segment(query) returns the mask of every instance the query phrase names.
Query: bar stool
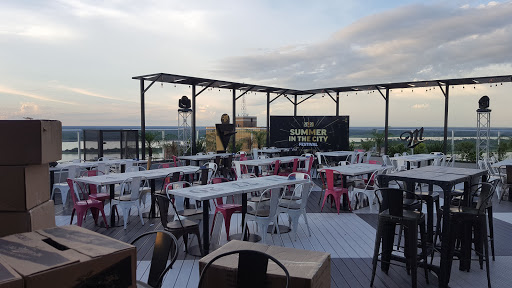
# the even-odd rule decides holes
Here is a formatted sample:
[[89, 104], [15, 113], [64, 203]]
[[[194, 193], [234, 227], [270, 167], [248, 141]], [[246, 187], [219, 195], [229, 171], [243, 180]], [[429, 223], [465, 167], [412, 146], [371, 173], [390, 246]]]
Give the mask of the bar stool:
[[[392, 254], [396, 225], [401, 225], [404, 227], [405, 241], [404, 253], [407, 272], [412, 275], [412, 287], [417, 288], [417, 275], [418, 259], [417, 255], [418, 237], [418, 228], [421, 235], [422, 258], [425, 265], [425, 277], [428, 285], [427, 251], [425, 219], [421, 204], [423, 200], [419, 196], [412, 192], [395, 188], [380, 188], [375, 191], [375, 195], [378, 200], [380, 209], [378, 226], [375, 243], [373, 259], [372, 277], [370, 286], [373, 287], [379, 256], [380, 247], [382, 241], [382, 251], [380, 260], [383, 264], [381, 268], [387, 275], [391, 263], [391, 259], [397, 259], [399, 258]], [[405, 210], [403, 206], [404, 196], [419, 202], [418, 210]]]

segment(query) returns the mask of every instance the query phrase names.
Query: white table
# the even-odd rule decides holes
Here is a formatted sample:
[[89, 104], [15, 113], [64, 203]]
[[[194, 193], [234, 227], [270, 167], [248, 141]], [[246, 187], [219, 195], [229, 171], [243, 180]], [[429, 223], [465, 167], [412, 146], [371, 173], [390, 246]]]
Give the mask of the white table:
[[502, 166], [512, 166], [512, 159], [507, 159], [500, 161], [491, 165], [493, 166], [491, 167], [498, 168]]
[[300, 180], [298, 179], [290, 180], [286, 177], [282, 176], [266, 176], [268, 177], [263, 177], [240, 179], [237, 181], [225, 182], [217, 184], [203, 185], [177, 189], [173, 189], [168, 191], [170, 194], [187, 198], [198, 201], [203, 201], [203, 234], [203, 249], [207, 255], [210, 249], [209, 236], [209, 214], [208, 210], [209, 204], [209, 200], [222, 197], [242, 194], [242, 223], [243, 223], [247, 209], [247, 193], [265, 190], [265, 189], [282, 188], [287, 186], [297, 184], [306, 183], [310, 180]]
[[[358, 164], [344, 165], [331, 167], [327, 167], [317, 170], [320, 172], [325, 171], [323, 170], [330, 169], [336, 171], [345, 176], [357, 176], [366, 174], [370, 174], [378, 170], [389, 168], [390, 167], [383, 166], [379, 164], [357, 163]], [[344, 183], [345, 185], [345, 180]]]
[[318, 152], [322, 155], [326, 157], [342, 157], [352, 155], [358, 152], [352, 151], [331, 151], [329, 152]]
[[[155, 217], [155, 203], [153, 195], [155, 192], [155, 180], [164, 178], [171, 173], [182, 172], [185, 174], [191, 174], [196, 172], [201, 167], [195, 166], [181, 166], [175, 167], [131, 172], [121, 173], [115, 173], [97, 176], [74, 178], [75, 181], [99, 186], [110, 185], [110, 199], [114, 199], [114, 188], [115, 184], [119, 184], [129, 178], [136, 177], [144, 177], [150, 181], [152, 198], [151, 204], [150, 217]], [[111, 212], [111, 225], [114, 226], [115, 220], [115, 215]]]
[[178, 159], [187, 161], [187, 165], [188, 163], [189, 165], [190, 161], [198, 161], [196, 162], [203, 161], [208, 161], [213, 159], [219, 156], [222, 158], [229, 157], [227, 156], [234, 155], [231, 153], [220, 153], [216, 154], [209, 154], [199, 155], [179, 156]]
[[81, 162], [75, 163], [70, 162], [64, 163], [59, 163], [55, 166], [49, 168], [50, 174], [50, 191], [52, 191], [54, 182], [55, 173], [56, 171], [67, 170], [71, 166], [76, 166], [83, 169], [89, 169], [98, 166], [98, 164], [104, 164], [109, 167], [121, 164], [121, 171], [124, 172], [125, 165], [129, 163], [137, 164], [143, 164], [147, 163], [147, 160], [143, 160], [121, 159], [112, 159], [114, 160], [98, 161]]
[[437, 159], [445, 157], [443, 156], [445, 155], [425, 154], [416, 154], [412, 155], [408, 155], [404, 156], [392, 157], [390, 159], [399, 161], [403, 161], [406, 162], [407, 168], [407, 170], [410, 170], [411, 162], [417, 163], [417, 168], [421, 167], [421, 163], [422, 161], [431, 162], [431, 161]]
[[[268, 158], [262, 159], [257, 159], [241, 161], [234, 161], [235, 165], [235, 167], [239, 167], [238, 162], [240, 165], [251, 166], [255, 167], [255, 174], [258, 175], [259, 167], [261, 166], [265, 166], [269, 165], [278, 160], [279, 160], [281, 164], [286, 163], [290, 163], [294, 161], [294, 159], [299, 159], [299, 161], [304, 161], [308, 159], [307, 157], [297, 156], [287, 156], [283, 157]], [[240, 175], [241, 171], [236, 171], [237, 175]]]

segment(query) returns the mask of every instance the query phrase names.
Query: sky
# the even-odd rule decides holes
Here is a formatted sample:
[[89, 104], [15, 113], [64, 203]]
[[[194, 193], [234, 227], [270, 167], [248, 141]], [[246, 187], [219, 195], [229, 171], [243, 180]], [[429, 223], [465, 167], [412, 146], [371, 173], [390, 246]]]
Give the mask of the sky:
[[[66, 126], [140, 126], [140, 98], [139, 83], [131, 77], [160, 72], [295, 89], [310, 89], [337, 86], [512, 74], [512, 1], [476, 1], [352, 0], [338, 1], [270, 0], [166, 1], [120, 0], [100, 1], [70, 0], [3, 0], [0, 4], [0, 119], [58, 119]], [[450, 90], [449, 127], [475, 127], [477, 103], [480, 96], [489, 95], [491, 104], [491, 127], [510, 127], [511, 83], [493, 85], [456, 86]], [[390, 126], [443, 126], [444, 97], [438, 89], [392, 90], [390, 94]], [[146, 126], [174, 126], [178, 124], [178, 99], [185, 95], [190, 97], [192, 91], [187, 85], [155, 84], [146, 94]], [[359, 93], [341, 94], [340, 115], [350, 115], [350, 126], [384, 126], [385, 102], [377, 92]], [[197, 97], [197, 126], [210, 126], [219, 122], [223, 113], [232, 114], [231, 91], [211, 89]], [[335, 115], [335, 104], [328, 96], [316, 95], [298, 106], [298, 115]], [[247, 114], [258, 117], [258, 126], [265, 126], [266, 94], [250, 93], [245, 96]], [[279, 99], [271, 104], [271, 115], [293, 115], [293, 105], [285, 99]], [[242, 98], [237, 103], [237, 114], [241, 114]]]

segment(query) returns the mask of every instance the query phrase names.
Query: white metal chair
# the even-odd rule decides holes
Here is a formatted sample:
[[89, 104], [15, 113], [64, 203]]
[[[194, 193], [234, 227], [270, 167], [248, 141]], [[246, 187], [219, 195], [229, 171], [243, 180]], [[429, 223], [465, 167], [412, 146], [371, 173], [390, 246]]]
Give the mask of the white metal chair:
[[149, 188], [149, 182], [143, 177], [133, 177], [127, 179], [121, 183], [121, 194], [117, 197], [112, 200], [112, 207], [116, 206], [116, 205], [120, 206], [123, 212], [124, 225], [124, 229], [126, 229], [131, 209], [135, 205], [137, 208], [138, 212], [142, 225], [144, 225], [144, 222], [140, 205], [140, 190], [145, 188]]
[[[69, 186], [67, 182], [67, 178], [73, 179], [80, 175], [78, 174], [79, 170], [79, 167], [75, 165], [71, 165], [66, 168], [62, 168], [59, 172], [59, 178], [58, 182], [53, 184], [52, 189], [51, 195], [51, 199], [54, 199], [54, 195], [56, 190], [59, 190], [61, 194], [62, 202], [63, 206], [66, 206], [67, 202], [67, 198], [69, 190]], [[67, 171], [67, 177], [62, 176], [66, 173], [66, 169]]]
[[364, 157], [365, 152], [357, 152], [354, 160], [355, 161], [358, 163], [363, 163]]
[[[306, 211], [306, 207], [310, 194], [312, 190], [312, 183], [310, 182], [308, 183], [295, 185], [292, 195], [286, 195], [286, 193], [282, 194], [278, 205], [277, 212], [277, 216], [280, 213], [287, 213], [289, 217], [289, 225], [294, 233], [294, 239], [296, 242], [297, 236], [298, 224], [300, 216], [303, 215], [308, 231], [310, 237], [311, 233], [309, 226]], [[310, 179], [310, 175], [303, 173], [293, 173], [288, 176], [294, 175], [298, 179]]]
[[363, 155], [364, 161], [362, 162], [366, 163], [369, 163], [370, 159], [372, 154], [371, 151], [367, 151], [364, 156]]
[[[267, 233], [267, 229], [271, 222], [273, 222], [272, 230], [274, 230], [277, 223], [277, 208], [279, 200], [279, 196], [278, 189], [272, 193], [271, 189], [266, 189], [260, 196], [260, 200], [266, 197], [270, 197], [270, 202], [268, 207], [265, 207], [268, 201], [259, 201], [256, 206], [256, 210], [247, 211], [243, 225], [242, 235], [245, 235], [248, 220], [249, 221], [255, 221], [257, 225], [257, 230], [260, 231], [262, 239], [262, 243], [265, 243]], [[277, 229], [278, 234], [280, 235], [279, 229]]]
[[371, 213], [373, 210], [373, 204], [375, 200], [375, 189], [379, 187], [377, 186], [376, 182], [376, 179], [377, 175], [383, 170], [378, 170], [374, 172], [373, 172], [371, 176], [366, 183], [362, 182], [363, 183], [359, 183], [353, 188], [352, 192], [358, 199], [360, 204], [361, 203], [362, 203], [363, 198], [361, 197], [366, 196], [368, 199], [370, 210]]
[[130, 172], [145, 171], [146, 169], [142, 166], [132, 166], [130, 167], [126, 167], [125, 172]]

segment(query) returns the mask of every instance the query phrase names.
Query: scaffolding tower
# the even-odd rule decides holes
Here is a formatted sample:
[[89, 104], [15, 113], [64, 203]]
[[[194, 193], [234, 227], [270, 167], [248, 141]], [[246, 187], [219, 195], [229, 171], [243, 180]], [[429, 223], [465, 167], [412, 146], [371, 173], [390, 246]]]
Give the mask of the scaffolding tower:
[[182, 151], [182, 155], [186, 155], [192, 151], [192, 139], [191, 128], [188, 122], [188, 119], [192, 113], [192, 109], [184, 108], [180, 108], [182, 109], [178, 109], [178, 139], [182, 147], [184, 148], [179, 150]]
[[480, 158], [480, 153], [482, 153], [483, 158], [489, 158], [490, 130], [490, 115], [491, 109], [477, 109], [477, 131], [476, 148], [476, 152], [477, 168], [478, 166], [478, 161]]

